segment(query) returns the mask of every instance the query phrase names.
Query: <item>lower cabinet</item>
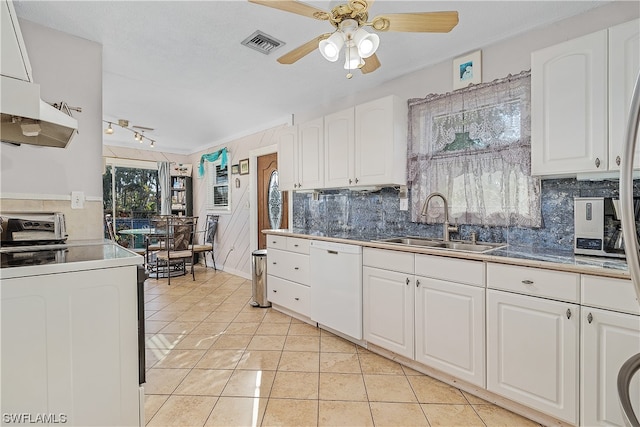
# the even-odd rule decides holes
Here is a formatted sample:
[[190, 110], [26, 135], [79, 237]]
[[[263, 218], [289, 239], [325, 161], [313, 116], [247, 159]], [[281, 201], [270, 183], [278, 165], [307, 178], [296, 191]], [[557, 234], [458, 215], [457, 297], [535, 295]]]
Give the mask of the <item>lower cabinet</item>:
[[364, 266], [363, 271], [363, 310], [364, 320], [363, 324], [365, 340], [410, 359], [414, 358], [414, 275], [400, 272]]
[[275, 235], [270, 235], [267, 240], [267, 299], [272, 303], [290, 312], [289, 314], [296, 313], [308, 318], [310, 314], [309, 240], [305, 239]]
[[415, 312], [415, 360], [452, 375], [480, 387], [485, 387], [485, 292], [484, 288], [417, 276], [416, 281]]
[[578, 390], [580, 309], [579, 305], [495, 290], [487, 289], [487, 389], [498, 394], [573, 424], [578, 424]]

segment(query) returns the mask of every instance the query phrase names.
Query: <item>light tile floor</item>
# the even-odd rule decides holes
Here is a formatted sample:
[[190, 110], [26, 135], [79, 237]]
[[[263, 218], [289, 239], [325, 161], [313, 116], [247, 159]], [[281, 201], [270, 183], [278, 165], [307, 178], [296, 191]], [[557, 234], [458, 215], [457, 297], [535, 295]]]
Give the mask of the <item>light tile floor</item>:
[[531, 421], [373, 353], [344, 339], [271, 309], [251, 307], [248, 303], [251, 297], [251, 282], [240, 277], [199, 267], [193, 282], [190, 275], [173, 279], [170, 287], [165, 280], [148, 279], [145, 284], [146, 346], [147, 379], [145, 409], [147, 426], [472, 426], [538, 426]]

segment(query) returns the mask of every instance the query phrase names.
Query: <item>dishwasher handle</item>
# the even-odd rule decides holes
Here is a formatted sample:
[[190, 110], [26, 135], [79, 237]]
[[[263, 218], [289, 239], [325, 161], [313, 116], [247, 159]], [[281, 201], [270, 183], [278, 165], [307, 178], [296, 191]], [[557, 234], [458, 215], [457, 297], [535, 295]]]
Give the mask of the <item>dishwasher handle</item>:
[[336, 254], [337, 256], [338, 252], [333, 250], [328, 250], [327, 248], [327, 253], [332, 254]]

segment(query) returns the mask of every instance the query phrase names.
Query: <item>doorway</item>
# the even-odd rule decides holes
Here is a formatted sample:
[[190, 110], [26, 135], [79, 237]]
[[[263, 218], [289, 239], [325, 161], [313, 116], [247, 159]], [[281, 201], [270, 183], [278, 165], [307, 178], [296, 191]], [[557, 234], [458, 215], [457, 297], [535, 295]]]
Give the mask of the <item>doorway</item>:
[[[258, 249], [266, 249], [266, 236], [260, 231], [272, 228], [270, 217], [269, 205], [274, 205], [274, 196], [270, 196], [270, 191], [274, 192], [277, 179], [277, 153], [274, 152], [257, 157], [256, 167], [257, 171], [256, 193], [257, 209], [257, 237]], [[279, 211], [281, 220], [278, 228], [283, 229], [288, 228], [288, 192], [279, 192], [280, 197], [275, 198], [281, 200], [281, 205]], [[271, 219], [279, 215], [271, 215]]]

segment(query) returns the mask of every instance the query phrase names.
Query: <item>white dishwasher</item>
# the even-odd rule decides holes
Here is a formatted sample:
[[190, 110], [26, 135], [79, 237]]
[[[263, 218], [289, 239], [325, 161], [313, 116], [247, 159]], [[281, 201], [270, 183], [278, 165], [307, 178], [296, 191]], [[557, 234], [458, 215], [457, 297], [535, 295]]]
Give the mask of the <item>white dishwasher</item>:
[[362, 248], [358, 245], [354, 245], [313, 240], [310, 244], [310, 304], [310, 311], [311, 319], [324, 326], [359, 340], [362, 338]]

